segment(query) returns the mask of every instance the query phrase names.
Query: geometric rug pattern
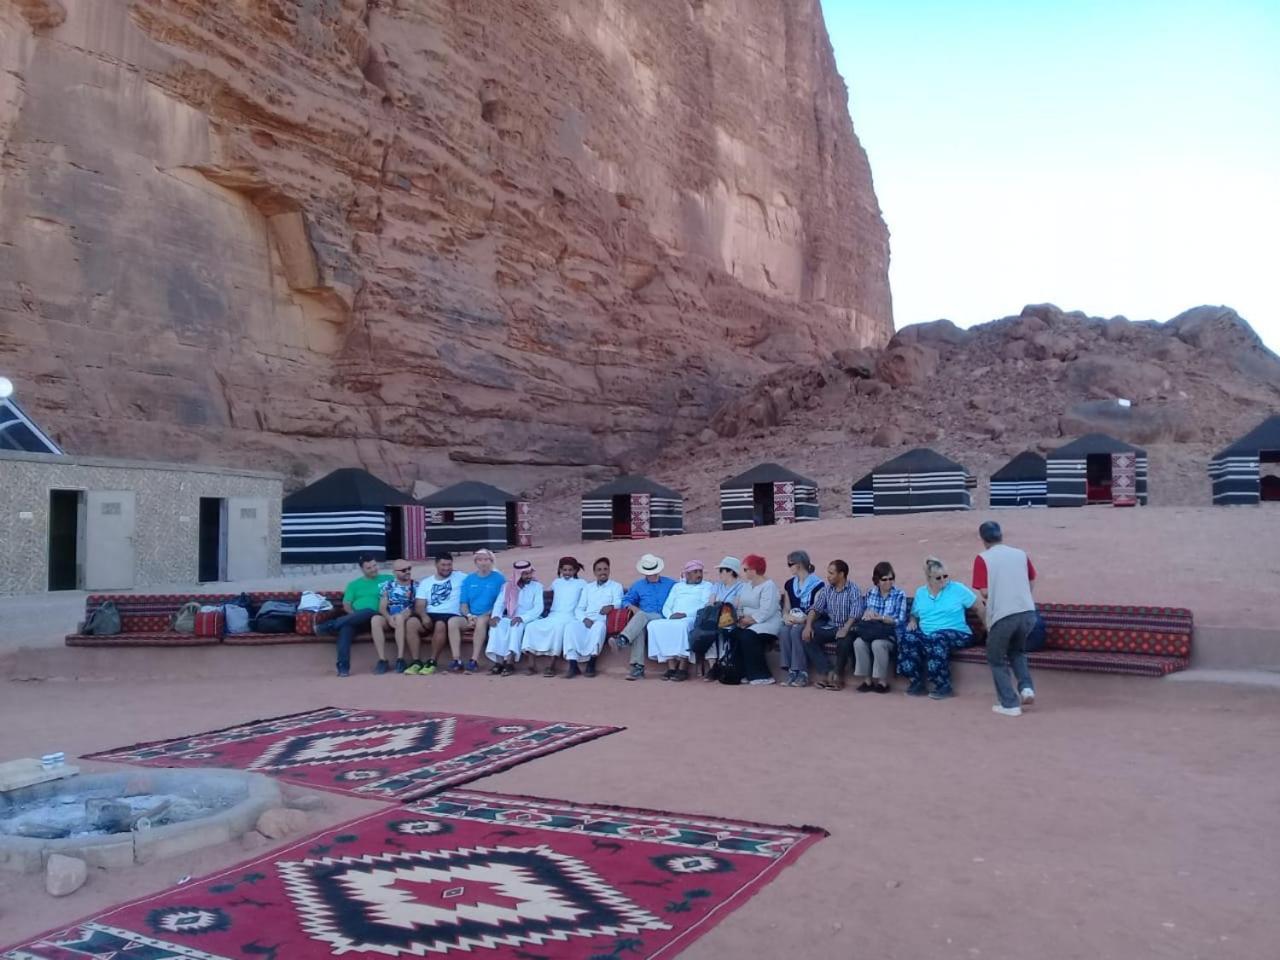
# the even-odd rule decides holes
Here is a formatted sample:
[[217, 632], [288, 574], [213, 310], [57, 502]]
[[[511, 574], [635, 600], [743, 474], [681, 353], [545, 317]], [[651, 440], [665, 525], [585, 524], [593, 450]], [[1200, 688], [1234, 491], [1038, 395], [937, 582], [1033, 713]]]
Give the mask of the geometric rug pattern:
[[[0, 955], [5, 960], [296, 960], [335, 956], [374, 959], [447, 956], [501, 960], [614, 960], [675, 955], [762, 887], [825, 833], [815, 828], [776, 827], [722, 819], [448, 789], [414, 803], [384, 810], [320, 833], [235, 868], [123, 906], [50, 933]], [[311, 748], [277, 750], [273, 764]]]
[[550, 753], [615, 732], [619, 727], [510, 719], [455, 714], [325, 708], [258, 721], [186, 737], [153, 742], [91, 754], [88, 758], [157, 767], [224, 767], [262, 772], [300, 785], [388, 801], [409, 800], [483, 777]]

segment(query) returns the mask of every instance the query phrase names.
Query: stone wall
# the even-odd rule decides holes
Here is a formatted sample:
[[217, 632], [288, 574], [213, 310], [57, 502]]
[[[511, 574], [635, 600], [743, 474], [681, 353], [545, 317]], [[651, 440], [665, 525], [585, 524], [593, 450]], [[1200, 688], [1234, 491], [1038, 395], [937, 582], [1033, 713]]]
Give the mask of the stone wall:
[[363, 465], [406, 490], [418, 479], [440, 486], [468, 475], [525, 491], [542, 478], [592, 467], [636, 467], [678, 435], [695, 435], [725, 399], [781, 365], [811, 362], [840, 346], [883, 345], [892, 333], [887, 236], [817, 0], [393, 0], [0, 0], [0, 151], [0, 368], [14, 379], [30, 412], [71, 452], [268, 467], [302, 480], [342, 465]]
[[199, 498], [264, 497], [269, 506], [263, 532], [267, 537], [268, 576], [280, 573], [282, 476], [272, 474], [135, 462], [0, 452], [0, 568], [0, 594], [40, 593], [48, 588], [49, 490], [133, 491], [136, 497], [135, 560], [135, 589], [178, 582], [196, 583], [199, 571]]

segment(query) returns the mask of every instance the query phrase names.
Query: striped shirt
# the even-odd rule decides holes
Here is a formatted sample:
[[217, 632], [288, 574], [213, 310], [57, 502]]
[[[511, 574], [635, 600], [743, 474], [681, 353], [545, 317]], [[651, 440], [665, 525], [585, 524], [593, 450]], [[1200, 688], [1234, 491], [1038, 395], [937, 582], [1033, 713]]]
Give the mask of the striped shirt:
[[840, 627], [850, 620], [858, 618], [863, 611], [863, 599], [859, 589], [853, 582], [847, 582], [844, 590], [837, 590], [829, 584], [824, 585], [818, 593], [811, 609], [817, 614], [814, 621], [819, 622], [825, 619], [834, 626]]

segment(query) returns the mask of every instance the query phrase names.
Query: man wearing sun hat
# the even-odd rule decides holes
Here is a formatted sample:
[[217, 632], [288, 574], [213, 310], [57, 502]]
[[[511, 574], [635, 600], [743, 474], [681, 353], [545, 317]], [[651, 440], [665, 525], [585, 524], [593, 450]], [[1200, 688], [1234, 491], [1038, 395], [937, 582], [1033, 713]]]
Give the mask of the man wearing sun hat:
[[664, 604], [661, 619], [651, 620], [647, 626], [649, 659], [668, 664], [663, 680], [681, 681], [689, 679], [688, 664], [690, 657], [690, 638], [698, 612], [709, 605], [714, 592], [714, 585], [703, 580], [703, 563], [698, 560], [690, 560], [683, 567], [683, 579], [672, 587]]
[[638, 680], [644, 677], [644, 662], [646, 651], [646, 628], [649, 621], [662, 618], [662, 609], [675, 583], [673, 579], [661, 575], [666, 563], [659, 557], [647, 553], [637, 562], [636, 569], [642, 576], [630, 588], [623, 597], [623, 606], [632, 611], [632, 617], [622, 632], [614, 638], [618, 645], [631, 647], [628, 680]]

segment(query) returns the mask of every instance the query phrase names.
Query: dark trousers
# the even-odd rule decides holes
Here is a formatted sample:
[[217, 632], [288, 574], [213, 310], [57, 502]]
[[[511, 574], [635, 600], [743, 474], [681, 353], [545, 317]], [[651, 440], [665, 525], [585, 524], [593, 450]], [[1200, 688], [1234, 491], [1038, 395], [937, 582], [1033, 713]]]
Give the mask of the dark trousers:
[[735, 627], [727, 631], [732, 646], [733, 656], [743, 679], [748, 681], [772, 677], [765, 655], [765, 648], [768, 641], [777, 638], [757, 633], [747, 628]]
[[[805, 644], [806, 655], [809, 663], [815, 674], [826, 674], [831, 673], [833, 669], [831, 661], [824, 648], [827, 643], [836, 642], [838, 656], [841, 649], [841, 644], [853, 642], [851, 636], [836, 640], [837, 627], [828, 621], [824, 620], [813, 623], [812, 639]], [[846, 650], [846, 662], [849, 654]]]
[[325, 632], [337, 632], [337, 667], [350, 669], [350, 653], [353, 641], [357, 633], [369, 627], [373, 617], [377, 615], [377, 610], [359, 610], [327, 622], [325, 626]]

